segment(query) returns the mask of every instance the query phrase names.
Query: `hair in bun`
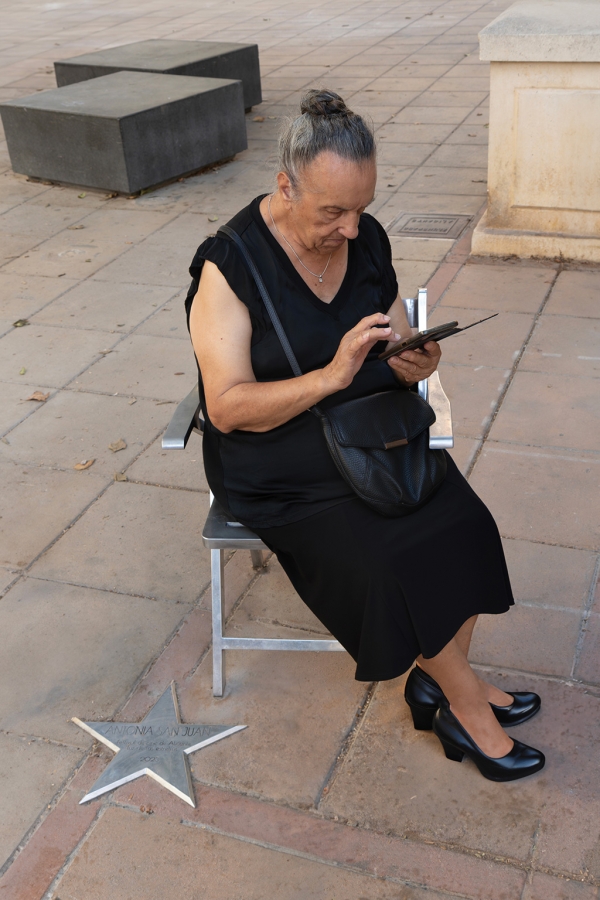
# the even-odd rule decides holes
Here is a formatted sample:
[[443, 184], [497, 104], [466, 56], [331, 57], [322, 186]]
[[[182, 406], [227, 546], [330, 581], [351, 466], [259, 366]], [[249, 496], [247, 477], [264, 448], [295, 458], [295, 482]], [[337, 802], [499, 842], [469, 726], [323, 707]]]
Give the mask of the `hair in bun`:
[[293, 187], [297, 188], [302, 170], [324, 151], [332, 152], [345, 159], [360, 163], [374, 159], [376, 150], [372, 129], [361, 116], [350, 110], [343, 99], [335, 92], [326, 89], [316, 90], [307, 91], [301, 102], [301, 114], [288, 122], [279, 138], [279, 166], [288, 176]]
[[301, 113], [317, 117], [347, 116], [354, 115], [345, 102], [339, 95], [332, 91], [324, 90], [310, 90], [303, 98], [301, 102]]

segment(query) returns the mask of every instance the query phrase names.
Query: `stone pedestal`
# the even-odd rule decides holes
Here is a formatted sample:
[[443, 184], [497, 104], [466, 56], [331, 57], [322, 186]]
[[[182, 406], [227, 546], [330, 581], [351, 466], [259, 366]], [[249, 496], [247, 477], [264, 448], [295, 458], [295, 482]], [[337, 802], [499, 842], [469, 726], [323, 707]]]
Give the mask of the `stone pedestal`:
[[125, 193], [133, 193], [189, 173], [247, 149], [247, 140], [241, 81], [125, 71], [4, 102], [0, 108], [13, 171], [38, 178]]
[[480, 33], [480, 57], [491, 61], [490, 133], [487, 211], [473, 234], [473, 254], [554, 257], [600, 261], [600, 0], [519, 0]]
[[195, 41], [164, 39], [153, 39], [110, 48], [59, 61], [54, 63], [57, 85], [60, 87], [124, 70], [202, 77], [242, 80], [245, 110], [262, 103], [258, 45], [208, 41]]

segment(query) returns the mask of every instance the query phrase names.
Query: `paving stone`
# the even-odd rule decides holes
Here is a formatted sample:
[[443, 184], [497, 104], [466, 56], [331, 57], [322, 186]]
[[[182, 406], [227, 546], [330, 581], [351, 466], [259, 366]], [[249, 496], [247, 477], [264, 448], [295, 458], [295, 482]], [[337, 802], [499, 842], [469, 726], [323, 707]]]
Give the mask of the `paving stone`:
[[454, 241], [443, 239], [432, 239], [408, 237], [389, 235], [392, 251], [392, 258], [395, 260], [432, 260], [438, 262], [443, 259], [453, 246]]
[[[107, 335], [101, 335], [73, 328], [58, 328], [37, 324], [33, 327], [15, 328], [2, 338], [2, 357], [0, 361], [0, 380], [20, 385], [27, 384], [34, 388], [59, 388], [66, 384], [98, 358], [101, 350], [114, 342], [114, 338], [107, 339]], [[20, 375], [21, 369], [25, 369], [24, 373]]]
[[389, 222], [403, 212], [466, 215], [474, 216], [481, 209], [482, 200], [480, 195], [444, 194], [434, 191], [433, 185], [430, 192], [412, 192], [402, 188], [395, 192], [385, 206], [378, 210], [378, 218], [382, 221]]
[[99, 279], [105, 281], [175, 286], [178, 290], [190, 283], [188, 269], [197, 248], [215, 228], [204, 218], [189, 213], [180, 217], [169, 226], [164, 227], [156, 234], [137, 244], [119, 259], [103, 268], [98, 274]]
[[[28, 577], [13, 588], [3, 599], [0, 614], [6, 637], [2, 657], [2, 686], [0, 690], [0, 720], [5, 731], [30, 734], [82, 748], [90, 747], [90, 737], [70, 721], [73, 714], [85, 721], [111, 717], [124, 702], [133, 684], [161, 649], [190, 606], [121, 595]], [[27, 655], [22, 652], [26, 642], [28, 649]]]
[[201, 545], [201, 534], [208, 508], [208, 499], [205, 494], [125, 483], [115, 483], [37, 564], [32, 571], [36, 576], [138, 595], [185, 603], [195, 600], [210, 581], [208, 552]]
[[402, 297], [416, 297], [419, 289], [426, 284], [434, 272], [438, 265], [437, 261], [394, 260], [393, 264], [397, 276], [399, 288], [399, 292]]
[[404, 183], [404, 190], [416, 192], [429, 190], [433, 193], [438, 192], [451, 195], [486, 195], [487, 169], [444, 167], [430, 165], [420, 169]]
[[395, 122], [381, 126], [377, 133], [378, 140], [388, 143], [403, 143], [414, 144], [418, 143], [439, 144], [443, 142], [452, 131], [455, 126], [450, 124], [432, 123], [419, 123], [403, 124]]
[[[483, 616], [473, 639], [470, 654], [471, 662], [499, 667], [505, 667], [546, 675], [569, 678], [572, 672], [580, 630], [581, 611], [524, 605], [518, 603], [504, 616]], [[535, 642], [530, 638], [535, 632], [536, 638]]]
[[428, 157], [436, 148], [438, 144], [430, 143], [405, 143], [401, 144], [393, 143], [382, 143], [378, 148], [378, 162], [381, 164], [392, 164], [398, 166], [421, 166]]
[[0, 271], [0, 294], [2, 298], [1, 315], [10, 320], [16, 320], [20, 318], [28, 318], [48, 303], [67, 291], [77, 283], [74, 279], [45, 277], [36, 275], [20, 276]]
[[595, 509], [600, 469], [597, 459], [573, 452], [563, 453], [550, 449], [536, 450], [488, 441], [479, 457], [470, 481], [473, 487], [491, 509], [503, 536], [592, 550], [598, 547], [599, 534]]
[[19, 575], [18, 570], [10, 567], [0, 567], [0, 592], [4, 592], [16, 579]]
[[4, 267], [7, 272], [26, 276], [37, 275], [42, 271], [47, 275], [56, 276], [63, 274], [70, 278], [86, 278], [126, 251], [136, 241], [165, 225], [169, 220], [169, 215], [159, 212], [135, 212], [110, 208], [91, 214], [85, 220], [85, 228], [81, 230], [66, 230], [37, 245], [27, 258], [23, 257]]
[[[325, 865], [316, 861], [219, 834], [120, 808], [107, 810], [88, 838], [81, 856], [77, 856], [57, 885], [54, 897], [63, 900], [78, 900], [83, 896], [101, 900], [113, 899], [116, 888], [131, 900], [161, 900], [173, 892], [185, 896], [197, 890], [199, 879], [205, 898], [212, 900], [263, 900], [264, 896], [284, 897], [288, 900], [320, 900], [325, 897], [359, 897], [363, 900], [433, 900], [449, 900], [449, 895], [426, 891], [356, 873], [346, 868]], [[153, 847], [153, 866], [147, 866], [148, 846]]]
[[480, 445], [480, 441], [471, 438], [467, 438], [460, 435], [454, 434], [454, 447], [448, 451], [450, 455], [463, 475], [465, 476]]
[[533, 777], [516, 785], [500, 785], [483, 779], [470, 760], [459, 765], [446, 759], [438, 739], [430, 732], [416, 732], [402, 696], [404, 678], [380, 684], [351, 748], [319, 809], [328, 816], [339, 816], [378, 831], [436, 843], [441, 842], [519, 860], [527, 860], [538, 821], [540, 797], [538, 784]]
[[453, 144], [447, 143], [441, 145], [424, 163], [425, 166], [445, 167], [455, 167], [481, 170], [487, 166], [487, 147], [476, 145]]
[[129, 283], [121, 284], [88, 279], [71, 290], [36, 314], [33, 323], [44, 323], [103, 331], [121, 333], [130, 331], [172, 298], [174, 291], [171, 287]]
[[182, 339], [188, 342], [190, 340], [184, 305], [184, 301], [187, 290], [171, 298], [169, 302], [142, 322], [136, 330], [136, 334], [149, 334], [160, 337]]
[[0, 564], [22, 568], [26, 566], [68, 527], [71, 522], [94, 498], [106, 485], [106, 479], [83, 472], [68, 473], [5, 462], [0, 462], [0, 480], [2, 484], [0, 495]]
[[24, 835], [58, 792], [62, 784], [79, 761], [82, 752], [74, 748], [52, 744], [30, 737], [0, 733], [0, 776], [3, 788], [0, 798], [0, 866], [4, 863], [17, 847]]
[[[592, 612], [584, 626], [583, 635], [583, 642], [580, 655], [575, 668], [575, 677], [600, 686], [600, 614], [596, 611]], [[595, 609], [599, 609], [597, 603]]]
[[590, 884], [584, 884], [574, 881], [568, 881], [538, 872], [533, 875], [531, 883], [526, 886], [522, 895], [522, 900], [598, 900], [598, 888]]
[[538, 311], [549, 289], [554, 277], [553, 269], [549, 267], [523, 265], [518, 263], [510, 264], [479, 265], [475, 263], [463, 267], [442, 298], [442, 306], [485, 309], [501, 312], [523, 312], [534, 313]]
[[[443, 357], [446, 362], [475, 368], [480, 365], [495, 368], [510, 369], [532, 325], [533, 316], [528, 314], [507, 312], [502, 314], [501, 319], [495, 319], [470, 330], [449, 338], [442, 342]], [[429, 317], [429, 327], [455, 320], [462, 326], [486, 317], [490, 312], [482, 307], [465, 307], [438, 306]]]
[[430, 89], [420, 94], [414, 105], [434, 107], [458, 107], [471, 106], [471, 108], [479, 105], [487, 96], [487, 92], [467, 90], [451, 91], [434, 90]]
[[[196, 491], [208, 492], [209, 488], [205, 476], [203, 463], [201, 437], [193, 433], [185, 451], [171, 450], [167, 451], [162, 449], [160, 437], [139, 457], [127, 471], [127, 475], [130, 480], [165, 486], [171, 486]], [[176, 405], [169, 405], [161, 408], [168, 409], [171, 415]]]
[[596, 554], [586, 551], [519, 540], [505, 539], [503, 542], [515, 598], [522, 604], [546, 608], [569, 609], [579, 611], [583, 610], [588, 598], [596, 560]]
[[456, 107], [445, 107], [440, 108], [429, 106], [419, 107], [415, 101], [415, 105], [409, 106], [394, 114], [394, 122], [398, 123], [417, 124], [436, 123], [457, 125], [470, 113], [472, 106]]
[[[24, 422], [11, 432], [8, 446], [0, 446], [0, 456], [28, 465], [41, 465], [72, 470], [74, 465], [84, 460], [94, 459], [93, 474], [111, 477], [125, 468], [167, 425], [170, 413], [169, 406], [158, 406], [152, 401], [140, 399], [131, 405], [127, 397], [116, 397], [72, 391], [58, 392]], [[108, 446], [123, 437], [127, 446], [122, 450], [113, 453]]]
[[[0, 389], [2, 396], [2, 403], [0, 406], [0, 431], [5, 432], [16, 424], [21, 421], [33, 412], [39, 404], [35, 404], [33, 401], [27, 402], [27, 397], [31, 395], [31, 385], [14, 383], [0, 383]], [[6, 444], [0, 448], [0, 455], [6, 452]]]
[[560, 273], [544, 311], [546, 315], [553, 314], [589, 318], [600, 317], [600, 281], [597, 270], [588, 271], [578, 271], [568, 270]]
[[27, 234], [36, 239], [35, 243], [46, 239], [76, 223], [87, 214], [88, 210], [71, 207], [61, 207], [57, 205], [40, 208], [40, 206], [28, 203], [22, 203], [0, 216], [0, 233], [2, 234], [3, 248], [5, 236], [17, 233]]
[[484, 434], [497, 403], [499, 396], [505, 385], [508, 373], [506, 369], [494, 368], [486, 366], [468, 366], [451, 364], [444, 361], [447, 341], [441, 342], [442, 354], [442, 362], [440, 366], [440, 376], [445, 391], [451, 402], [454, 433], [471, 437], [480, 437]]
[[598, 403], [598, 379], [517, 371], [490, 432], [491, 440], [516, 442], [538, 447], [542, 446], [594, 451], [600, 447], [600, 409]]
[[129, 396], [146, 397], [161, 401], [180, 401], [189, 390], [189, 386], [197, 376], [197, 367], [191, 343], [187, 341], [175, 340], [147, 335], [132, 335], [120, 341], [113, 352], [104, 356], [99, 362], [81, 375], [76, 383], [84, 390], [103, 391], [111, 394], [120, 393]]
[[520, 364], [520, 370], [544, 372], [560, 375], [578, 375], [597, 378], [600, 374], [600, 322], [596, 319], [588, 319], [581, 317], [570, 318], [552, 315], [541, 315]]

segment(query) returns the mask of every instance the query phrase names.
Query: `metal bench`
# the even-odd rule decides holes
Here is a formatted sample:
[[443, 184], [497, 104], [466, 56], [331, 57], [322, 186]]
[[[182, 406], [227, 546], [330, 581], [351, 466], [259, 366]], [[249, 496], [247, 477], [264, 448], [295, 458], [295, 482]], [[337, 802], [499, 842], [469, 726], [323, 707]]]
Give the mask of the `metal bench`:
[[[264, 544], [251, 530], [240, 523], [213, 498], [211, 493], [211, 505], [202, 535], [203, 543], [211, 552], [213, 666], [213, 696], [223, 697], [225, 682], [224, 650], [238, 650], [339, 651], [344, 649], [336, 639], [275, 639], [225, 636], [223, 632], [224, 570], [224, 551], [230, 549], [245, 549], [250, 551], [254, 568], [262, 567]], [[435, 449], [450, 449], [454, 445], [450, 403], [442, 388], [437, 371], [430, 379], [419, 383], [419, 392], [432, 406], [436, 413], [436, 421], [430, 430], [430, 448]], [[196, 385], [177, 407], [162, 440], [163, 449], [184, 450], [193, 431], [202, 434], [203, 423], [200, 414], [198, 389]], [[427, 292], [423, 288], [416, 299], [403, 300], [409, 324], [423, 331], [427, 326]]]

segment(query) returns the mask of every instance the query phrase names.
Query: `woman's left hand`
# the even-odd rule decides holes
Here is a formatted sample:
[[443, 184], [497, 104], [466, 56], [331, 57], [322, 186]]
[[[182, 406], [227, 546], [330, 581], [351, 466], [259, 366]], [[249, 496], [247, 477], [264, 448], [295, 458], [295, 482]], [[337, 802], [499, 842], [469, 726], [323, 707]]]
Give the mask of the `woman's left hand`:
[[430, 341], [421, 349], [404, 351], [401, 355], [391, 357], [388, 362], [398, 380], [407, 386], [411, 386], [417, 382], [428, 378], [437, 369], [441, 356], [441, 350], [438, 342]]

